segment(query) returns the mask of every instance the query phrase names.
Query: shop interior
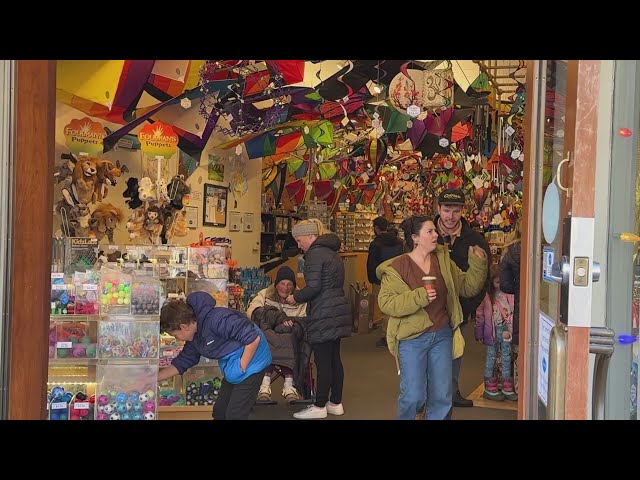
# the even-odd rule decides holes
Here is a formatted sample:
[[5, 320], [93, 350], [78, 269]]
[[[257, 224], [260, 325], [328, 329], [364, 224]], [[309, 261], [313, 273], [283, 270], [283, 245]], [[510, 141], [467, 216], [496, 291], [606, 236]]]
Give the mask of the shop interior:
[[[304, 286], [300, 253], [290, 231], [300, 219], [316, 218], [340, 237], [345, 268], [345, 294], [353, 301], [353, 336], [343, 341], [346, 419], [394, 419], [399, 384], [393, 358], [386, 349], [378, 347], [380, 313], [375, 301], [361, 302], [372, 294], [366, 271], [367, 252], [374, 235], [372, 220], [382, 215], [397, 227], [409, 215], [435, 214], [435, 201], [443, 188], [461, 188], [466, 195], [465, 218], [488, 239], [494, 264], [517, 239], [517, 225], [521, 217], [526, 63], [518, 60], [155, 60], [57, 61], [53, 233], [47, 412], [50, 420], [98, 420], [209, 419], [222, 376], [216, 362], [204, 359], [181, 377], [157, 384], [157, 370], [169, 364], [183, 345], [159, 331], [159, 313], [163, 300], [202, 290], [210, 293], [219, 305], [244, 310], [257, 292], [271, 284], [280, 265], [289, 265], [297, 274], [297, 285]], [[453, 419], [516, 419], [517, 403], [482, 399], [485, 346], [474, 341], [472, 325], [465, 330], [466, 346], [460, 381], [461, 393], [474, 401], [474, 408], [455, 408]], [[274, 389], [275, 405], [255, 405], [251, 419], [287, 419], [302, 407], [287, 404]]]

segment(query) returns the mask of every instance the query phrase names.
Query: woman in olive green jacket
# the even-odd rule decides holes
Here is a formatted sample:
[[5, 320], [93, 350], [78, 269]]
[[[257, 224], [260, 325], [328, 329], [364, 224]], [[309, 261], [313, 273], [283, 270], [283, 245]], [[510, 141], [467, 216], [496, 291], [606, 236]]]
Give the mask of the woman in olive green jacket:
[[[396, 357], [400, 378], [400, 393], [398, 403], [398, 419], [414, 419], [419, 408], [426, 403], [426, 419], [445, 419], [452, 405], [452, 352], [454, 347], [453, 336], [463, 319], [458, 296], [469, 297], [474, 296], [483, 288], [487, 273], [487, 259], [484, 250], [478, 247], [469, 247], [469, 268], [467, 272], [461, 271], [451, 259], [447, 248], [437, 244], [438, 234], [431, 217], [415, 216], [404, 221], [401, 226], [405, 234], [405, 241], [410, 252], [381, 263], [376, 272], [381, 281], [378, 303], [381, 311], [389, 316], [387, 340], [389, 350]], [[431, 277], [432, 285], [426, 286], [422, 277]]]

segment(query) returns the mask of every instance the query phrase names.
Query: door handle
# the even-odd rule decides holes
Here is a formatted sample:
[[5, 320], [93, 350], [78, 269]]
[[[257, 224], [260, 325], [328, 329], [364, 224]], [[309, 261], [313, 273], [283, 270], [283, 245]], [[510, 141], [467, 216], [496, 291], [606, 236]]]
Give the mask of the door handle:
[[567, 195], [568, 196], [570, 196], [570, 193], [571, 187], [566, 187], [562, 185], [561, 178], [561, 169], [563, 164], [570, 162], [571, 158], [571, 154], [569, 153], [567, 158], [561, 160], [557, 167], [556, 172], [555, 180], [557, 185], [560, 190], [564, 191]]
[[560, 261], [552, 264], [550, 277], [556, 282], [562, 285], [568, 285], [570, 280], [570, 262], [568, 256], [562, 256]]

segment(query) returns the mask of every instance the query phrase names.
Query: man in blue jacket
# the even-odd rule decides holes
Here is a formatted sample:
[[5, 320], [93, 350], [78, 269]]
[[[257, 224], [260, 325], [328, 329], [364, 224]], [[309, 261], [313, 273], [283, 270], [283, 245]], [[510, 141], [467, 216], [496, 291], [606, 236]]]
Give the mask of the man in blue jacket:
[[217, 420], [246, 420], [255, 401], [265, 370], [271, 363], [272, 357], [264, 334], [256, 324], [236, 310], [216, 306], [215, 300], [206, 292], [194, 292], [188, 295], [187, 300], [169, 300], [162, 307], [160, 318], [160, 330], [186, 343], [183, 349], [169, 367], [161, 370], [158, 375], [159, 382], [180, 374], [199, 363], [201, 356], [218, 360], [220, 368], [224, 376], [218, 397], [213, 408], [213, 418]]

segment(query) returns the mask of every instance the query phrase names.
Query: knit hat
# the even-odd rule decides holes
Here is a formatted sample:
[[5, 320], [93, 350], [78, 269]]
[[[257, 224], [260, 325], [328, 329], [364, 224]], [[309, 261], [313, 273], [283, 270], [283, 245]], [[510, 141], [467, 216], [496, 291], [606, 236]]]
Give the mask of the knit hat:
[[303, 223], [305, 224], [297, 223], [292, 229], [292, 236], [295, 237], [307, 235], [318, 235], [319, 233], [317, 225], [314, 223]]
[[295, 287], [296, 281], [295, 275], [293, 271], [290, 267], [286, 266], [282, 266], [277, 272], [275, 280], [274, 285], [277, 285], [280, 281], [285, 280], [290, 280]]

